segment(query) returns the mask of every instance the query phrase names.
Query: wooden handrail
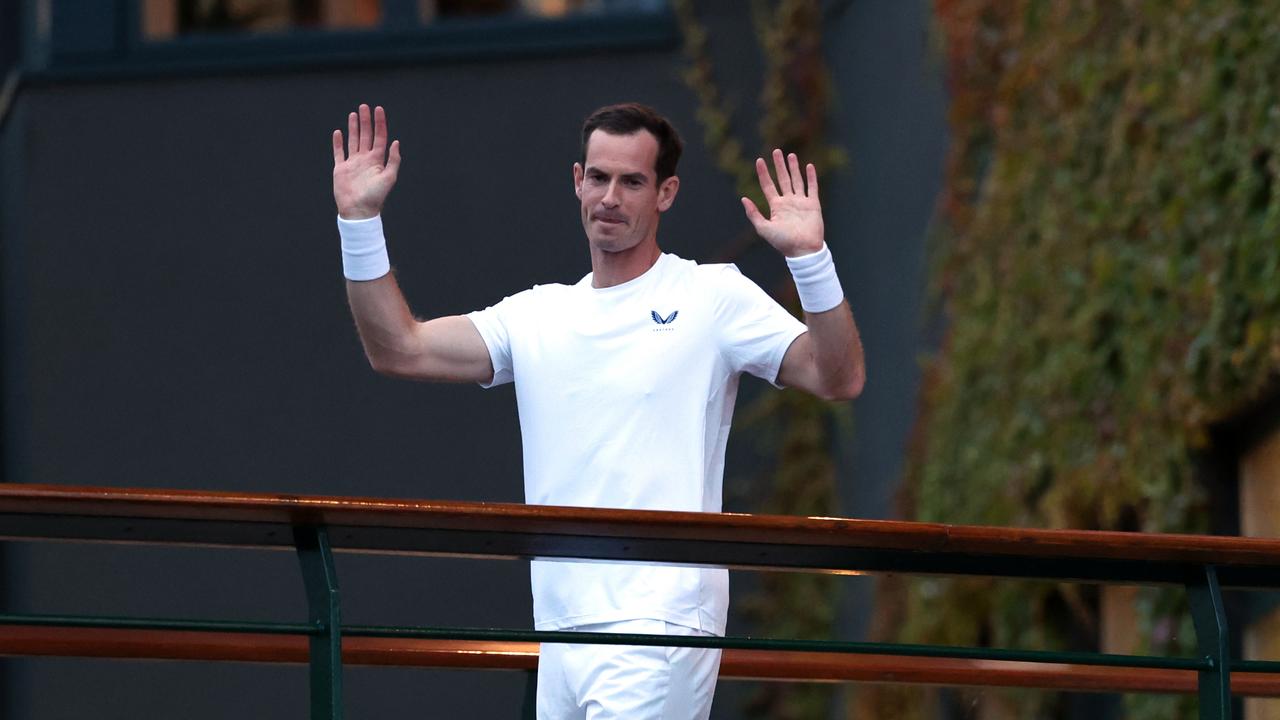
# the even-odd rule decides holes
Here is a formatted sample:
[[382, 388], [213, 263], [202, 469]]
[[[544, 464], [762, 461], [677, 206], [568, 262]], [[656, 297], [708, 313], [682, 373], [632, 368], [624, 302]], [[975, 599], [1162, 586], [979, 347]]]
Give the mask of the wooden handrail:
[[589, 558], [845, 572], [886, 571], [1182, 584], [1201, 575], [1205, 565], [1214, 565], [1223, 587], [1280, 588], [1280, 540], [1236, 537], [1025, 529], [850, 519], [573, 508], [507, 504], [225, 492], [32, 485], [0, 485], [0, 539], [66, 539], [232, 545], [292, 549], [292, 528], [302, 525], [326, 525], [334, 549], [496, 557]]
[[[725, 649], [719, 677], [730, 680], [866, 682], [982, 687], [1018, 687], [1065, 691], [1107, 692], [1196, 693], [1197, 673], [1187, 670], [1112, 668], [1061, 663], [1053, 664], [879, 655], [836, 655], [821, 653]], [[23, 626], [0, 626], [0, 655], [257, 662], [306, 664], [309, 657], [306, 637], [270, 634]], [[536, 670], [539, 649], [536, 643], [426, 640], [349, 637], [343, 639], [343, 664], [490, 670]], [[1241, 672], [1231, 674], [1232, 694], [1244, 696], [1280, 697], [1280, 675]]]

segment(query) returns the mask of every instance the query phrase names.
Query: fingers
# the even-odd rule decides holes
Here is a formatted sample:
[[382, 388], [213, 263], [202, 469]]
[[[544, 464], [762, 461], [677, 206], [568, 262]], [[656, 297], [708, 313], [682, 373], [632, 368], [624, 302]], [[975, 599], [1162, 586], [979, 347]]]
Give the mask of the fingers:
[[779, 196], [779, 193], [773, 179], [769, 173], [765, 161], [761, 158], [757, 158], [755, 166], [760, 186], [766, 200], [770, 202]]
[[348, 158], [359, 152], [359, 127], [357, 114], [354, 112], [348, 114], [347, 152]]
[[374, 110], [374, 121], [372, 143], [371, 148], [377, 158], [381, 159], [386, 148], [386, 144], [388, 136], [388, 127], [385, 110], [381, 106], [377, 106]]
[[360, 138], [358, 147], [364, 151], [368, 151], [372, 149], [373, 145], [373, 132], [370, 109], [367, 104], [361, 104], [358, 109], [359, 115]]
[[817, 197], [817, 178], [816, 167], [811, 163], [806, 165], [804, 174], [802, 174], [798, 157], [794, 152], [786, 156], [780, 149], [774, 149], [771, 155], [777, 177], [777, 187], [781, 190], [776, 189], [773, 180], [769, 175], [766, 162], [761, 158], [756, 159], [756, 172], [766, 199], [771, 200], [776, 197], [790, 195], [799, 195], [803, 197]]
[[343, 155], [343, 138], [340, 130], [335, 131], [333, 137], [333, 145], [335, 164], [363, 152], [373, 152], [380, 161], [386, 149], [389, 135], [388, 124], [385, 110], [380, 105], [372, 109], [366, 104], [359, 104], [357, 111], [349, 113], [347, 122], [346, 155]]
[[[777, 185], [780, 190], [776, 195], [806, 195], [805, 182], [805, 177], [802, 173], [797, 155], [793, 153], [785, 156], [781, 149], [774, 149], [771, 155], [775, 171], [777, 175]], [[762, 190], [765, 190], [766, 198], [770, 198], [774, 183], [768, 175], [767, 166], [764, 160], [758, 158], [756, 164], [757, 173], [760, 179]], [[809, 172], [809, 177], [814, 177], [813, 172]], [[813, 165], [808, 166], [812, 171]]]
[[795, 194], [794, 187], [789, 173], [786, 167], [784, 155], [780, 149], [775, 149], [772, 154], [773, 162], [781, 192], [783, 196]]

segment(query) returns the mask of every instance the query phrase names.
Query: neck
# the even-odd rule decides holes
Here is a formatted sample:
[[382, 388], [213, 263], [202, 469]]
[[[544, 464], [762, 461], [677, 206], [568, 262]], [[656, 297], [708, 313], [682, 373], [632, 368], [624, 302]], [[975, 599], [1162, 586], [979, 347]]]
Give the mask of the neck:
[[655, 241], [641, 243], [627, 250], [619, 252], [607, 252], [592, 246], [590, 250], [592, 265], [592, 288], [607, 288], [633, 280], [648, 271], [657, 261], [662, 252]]

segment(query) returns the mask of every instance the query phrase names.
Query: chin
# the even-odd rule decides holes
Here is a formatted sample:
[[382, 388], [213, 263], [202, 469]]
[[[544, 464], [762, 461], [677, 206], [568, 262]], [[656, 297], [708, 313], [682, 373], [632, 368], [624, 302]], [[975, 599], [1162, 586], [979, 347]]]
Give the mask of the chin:
[[603, 252], [614, 253], [623, 252], [631, 249], [635, 247], [637, 243], [631, 242], [629, 238], [604, 236], [606, 237], [594, 236], [596, 237], [589, 237], [589, 243], [595, 248]]
[[630, 248], [613, 243], [607, 242], [591, 242], [592, 247], [601, 252], [612, 254], [624, 251]]

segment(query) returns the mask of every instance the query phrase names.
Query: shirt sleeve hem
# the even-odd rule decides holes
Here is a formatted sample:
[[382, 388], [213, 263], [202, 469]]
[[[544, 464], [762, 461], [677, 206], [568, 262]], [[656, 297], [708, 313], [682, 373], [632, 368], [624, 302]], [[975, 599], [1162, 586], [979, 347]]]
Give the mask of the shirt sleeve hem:
[[794, 328], [794, 332], [790, 338], [786, 343], [779, 343], [779, 347], [780, 351], [776, 352], [776, 356], [772, 358], [770, 366], [771, 370], [768, 381], [772, 385], [777, 388], [782, 389], [787, 387], [779, 382], [778, 377], [781, 370], [781, 366], [786, 354], [798, 338], [808, 332], [808, 327], [800, 323], [799, 327]]
[[495, 343], [491, 335], [492, 331], [488, 324], [481, 319], [481, 311], [474, 311], [463, 316], [470, 320], [480, 335], [485, 345], [490, 358], [493, 375], [488, 381], [476, 381], [481, 388], [488, 389], [504, 384], [511, 380], [500, 379], [504, 368], [500, 367], [499, 359], [495, 353]]

